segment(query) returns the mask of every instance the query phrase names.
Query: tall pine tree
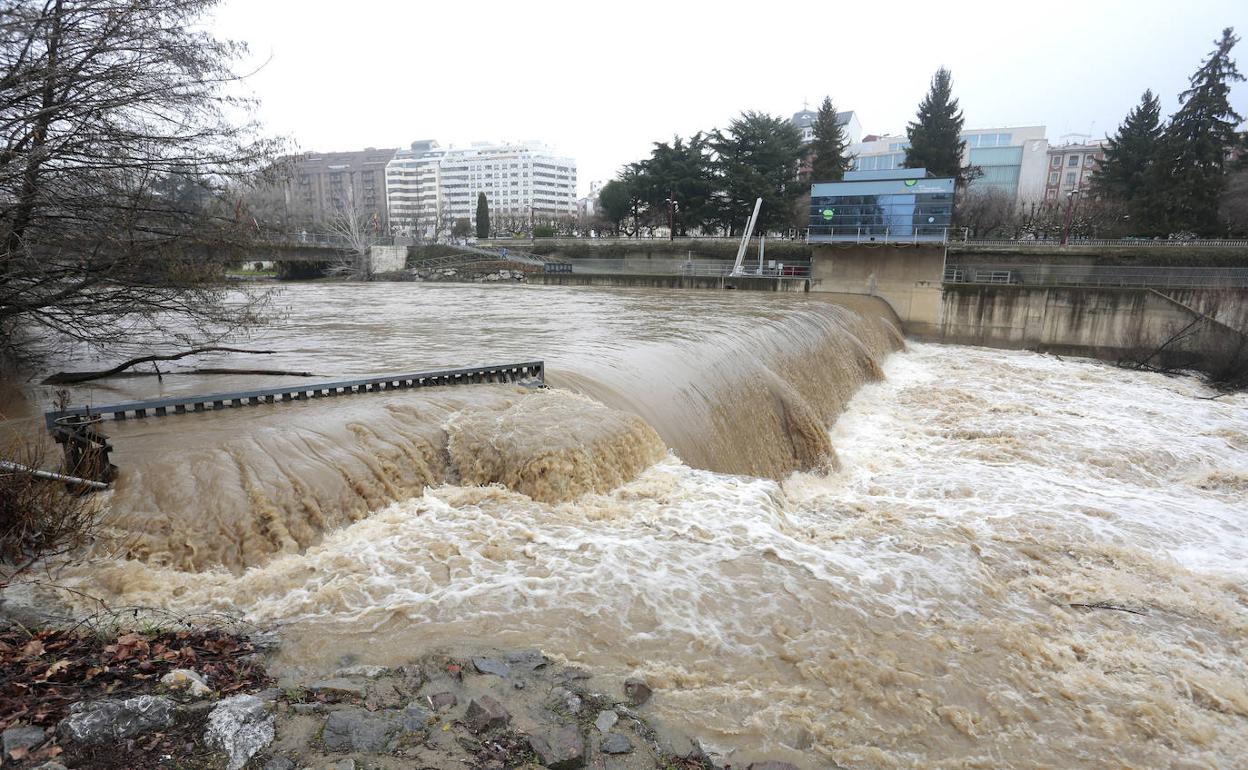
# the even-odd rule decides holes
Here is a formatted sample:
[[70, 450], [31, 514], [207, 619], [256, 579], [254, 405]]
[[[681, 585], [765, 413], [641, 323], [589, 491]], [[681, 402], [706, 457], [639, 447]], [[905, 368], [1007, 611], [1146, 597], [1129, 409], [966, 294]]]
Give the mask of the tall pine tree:
[[490, 234], [490, 216], [488, 204], [486, 196], [484, 192], [479, 192], [477, 201], [475, 231], [477, 238], [482, 239], [488, 238]]
[[1234, 130], [1243, 119], [1228, 102], [1231, 83], [1244, 80], [1229, 54], [1239, 39], [1228, 26], [1216, 44], [1216, 48], [1190, 78], [1190, 88], [1180, 95], [1180, 109], [1172, 117], [1162, 139], [1162, 165], [1168, 183], [1165, 199], [1166, 223], [1170, 232], [1192, 232], [1202, 235], [1217, 235], [1224, 229], [1218, 215], [1219, 203], [1227, 183], [1227, 152], [1242, 141]]
[[1164, 212], [1161, 205], [1162, 191], [1167, 183], [1160, 171], [1158, 160], [1164, 128], [1161, 123], [1159, 98], [1147, 89], [1142, 96], [1139, 104], [1129, 112], [1114, 137], [1108, 139], [1104, 157], [1093, 175], [1093, 191], [1097, 195], [1125, 203], [1129, 215], [1131, 232], [1141, 235], [1157, 234], [1164, 226]]
[[908, 168], [923, 168], [938, 177], [955, 177], [965, 182], [968, 170], [962, 168], [962, 159], [965, 143], [960, 137], [964, 121], [957, 99], [952, 97], [952, 80], [950, 71], [942, 66], [933, 76], [929, 91], [920, 104], [915, 121], [908, 124], [907, 133], [909, 141], [904, 164]]
[[813, 126], [814, 137], [808, 149], [813, 156], [812, 169], [812, 181], [840, 181], [849, 165], [849, 158], [845, 155], [848, 143], [843, 127], [839, 124], [836, 110], [830, 98], [826, 96], [818, 110]]

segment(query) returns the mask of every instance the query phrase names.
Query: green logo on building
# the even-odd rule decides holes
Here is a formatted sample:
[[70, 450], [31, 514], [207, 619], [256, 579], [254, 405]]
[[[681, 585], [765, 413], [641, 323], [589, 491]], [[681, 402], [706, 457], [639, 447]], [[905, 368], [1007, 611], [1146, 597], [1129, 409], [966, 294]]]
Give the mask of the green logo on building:
[[908, 179], [904, 181], [904, 186], [911, 187], [916, 185], [918, 181], [917, 179]]
[[831, 220], [835, 214], [834, 209], [822, 209], [822, 215], [825, 220]]

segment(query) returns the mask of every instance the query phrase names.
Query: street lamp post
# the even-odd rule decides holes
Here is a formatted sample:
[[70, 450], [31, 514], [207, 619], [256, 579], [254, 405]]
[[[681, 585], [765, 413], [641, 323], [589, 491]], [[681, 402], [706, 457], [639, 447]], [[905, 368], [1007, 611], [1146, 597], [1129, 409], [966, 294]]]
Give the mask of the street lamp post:
[[671, 191], [669, 189], [669, 195], [666, 201], [669, 211], [669, 241], [674, 241], [674, 216], [679, 207], [677, 202], [674, 198]]
[[1073, 221], [1073, 209], [1076, 197], [1080, 191], [1077, 189], [1067, 192], [1068, 204], [1065, 222], [1060, 243], [1063, 246], [1067, 244]]

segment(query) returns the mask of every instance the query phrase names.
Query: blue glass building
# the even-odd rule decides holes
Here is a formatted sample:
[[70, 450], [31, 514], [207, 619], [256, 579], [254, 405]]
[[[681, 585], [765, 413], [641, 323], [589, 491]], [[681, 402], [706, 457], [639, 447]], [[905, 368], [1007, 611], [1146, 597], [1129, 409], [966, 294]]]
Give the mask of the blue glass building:
[[925, 168], [847, 172], [843, 181], [812, 184], [808, 241], [813, 243], [826, 242], [944, 242], [947, 238], [952, 219], [955, 179], [929, 177]]

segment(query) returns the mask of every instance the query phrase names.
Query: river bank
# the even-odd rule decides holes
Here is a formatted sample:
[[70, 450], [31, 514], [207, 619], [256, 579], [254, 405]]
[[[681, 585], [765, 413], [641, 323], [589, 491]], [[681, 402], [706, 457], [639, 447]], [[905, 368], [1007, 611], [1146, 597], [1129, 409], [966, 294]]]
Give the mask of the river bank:
[[[238, 633], [180, 623], [178, 630], [127, 631], [32, 629], [0, 616], [0, 761], [19, 770], [190, 768], [200, 769], [343, 770], [419, 767], [434, 769], [543, 767], [553, 770], [680, 768], [690, 770], [715, 766], [694, 741], [651, 721], [647, 705], [653, 693], [643, 679], [616, 680], [555, 661], [536, 650], [459, 649], [426, 651], [397, 667], [353, 665], [353, 656], [342, 657], [336, 670], [269, 677], [264, 663], [279, 643], [274, 633]], [[756, 762], [749, 767], [784, 770], [792, 765]], [[718, 767], [747, 767], [729, 762]]]

